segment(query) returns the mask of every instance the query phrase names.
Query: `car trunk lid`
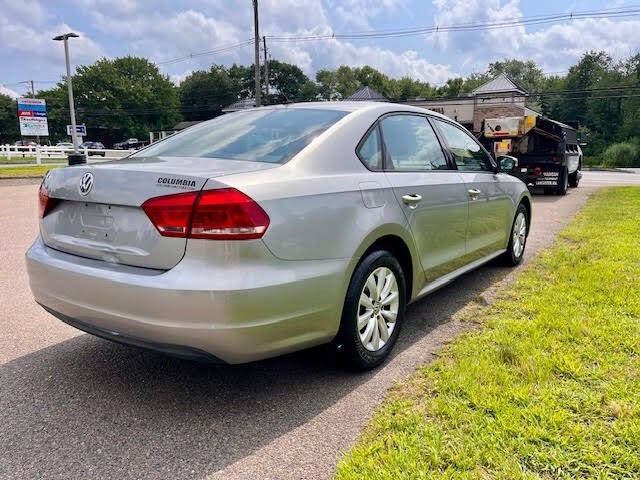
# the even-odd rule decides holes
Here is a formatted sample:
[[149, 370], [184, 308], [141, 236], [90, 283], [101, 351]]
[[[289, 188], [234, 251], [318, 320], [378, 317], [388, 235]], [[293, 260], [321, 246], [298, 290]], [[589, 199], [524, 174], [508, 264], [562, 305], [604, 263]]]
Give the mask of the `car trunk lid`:
[[132, 158], [92, 165], [82, 165], [51, 170], [42, 183], [49, 197], [55, 199], [55, 207], [40, 221], [40, 230], [44, 243], [50, 247], [64, 252], [114, 263], [165, 270], [173, 267], [183, 258], [187, 239], [161, 236], [140, 206], [148, 199], [160, 196], [201, 190], [208, 180], [207, 188], [223, 187], [222, 183], [210, 179], [226, 175], [277, 167], [278, 165], [254, 162], [206, 158]]

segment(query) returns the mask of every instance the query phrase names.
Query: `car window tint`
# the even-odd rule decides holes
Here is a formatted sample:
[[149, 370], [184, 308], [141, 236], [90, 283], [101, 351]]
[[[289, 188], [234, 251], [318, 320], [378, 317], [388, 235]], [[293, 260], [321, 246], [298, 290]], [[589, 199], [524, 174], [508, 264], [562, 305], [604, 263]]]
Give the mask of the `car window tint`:
[[291, 158], [305, 147], [315, 138], [346, 115], [348, 112], [335, 110], [312, 108], [266, 108], [226, 114], [197, 125], [175, 134], [133, 155], [135, 157], [197, 157], [275, 163], [283, 163]]
[[392, 170], [439, 170], [448, 169], [446, 159], [439, 142], [431, 126], [425, 117], [417, 115], [393, 115], [382, 119], [381, 124], [382, 132], [388, 158], [387, 169]]
[[469, 134], [456, 126], [446, 122], [436, 120], [438, 126], [455, 160], [458, 170], [465, 171], [493, 171], [492, 165], [488, 156], [475, 139]]
[[382, 168], [382, 156], [379, 129], [377, 126], [369, 132], [366, 138], [359, 148], [357, 153], [360, 160], [364, 163], [367, 168], [374, 170]]

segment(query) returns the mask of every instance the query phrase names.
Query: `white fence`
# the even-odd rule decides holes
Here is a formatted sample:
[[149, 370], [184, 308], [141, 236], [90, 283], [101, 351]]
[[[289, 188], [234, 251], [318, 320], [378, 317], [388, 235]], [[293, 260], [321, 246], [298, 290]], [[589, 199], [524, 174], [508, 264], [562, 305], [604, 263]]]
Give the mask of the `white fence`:
[[[37, 164], [41, 164], [43, 159], [57, 159], [66, 160], [67, 156], [73, 153], [73, 148], [49, 146], [28, 146], [0, 145], [0, 157], [5, 157], [8, 159], [24, 157], [35, 157]], [[95, 161], [102, 161], [118, 159], [122, 158], [134, 152], [136, 150], [94, 149], [88, 149], [79, 149], [79, 153], [84, 154], [88, 160]]]

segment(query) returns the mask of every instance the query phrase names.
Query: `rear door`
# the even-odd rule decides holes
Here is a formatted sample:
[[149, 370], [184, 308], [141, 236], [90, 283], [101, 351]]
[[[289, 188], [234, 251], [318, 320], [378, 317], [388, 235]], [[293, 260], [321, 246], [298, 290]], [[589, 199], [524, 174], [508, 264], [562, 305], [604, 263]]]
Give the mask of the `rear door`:
[[391, 114], [380, 119], [380, 127], [384, 148], [384, 163], [385, 173], [394, 189], [394, 193], [403, 210], [411, 228], [426, 277], [426, 282], [430, 282], [459, 267], [465, 252], [468, 201], [464, 182], [459, 173], [452, 169], [433, 129], [426, 117], [418, 114]]
[[472, 261], [481, 258], [505, 247], [507, 239], [511, 226], [511, 217], [513, 206], [510, 198], [493, 166], [493, 161], [488, 153], [471, 134], [453, 123], [438, 119], [433, 120], [455, 162], [458, 171], [464, 181], [469, 201], [469, 208], [468, 225], [466, 239], [466, 249], [468, 260]]

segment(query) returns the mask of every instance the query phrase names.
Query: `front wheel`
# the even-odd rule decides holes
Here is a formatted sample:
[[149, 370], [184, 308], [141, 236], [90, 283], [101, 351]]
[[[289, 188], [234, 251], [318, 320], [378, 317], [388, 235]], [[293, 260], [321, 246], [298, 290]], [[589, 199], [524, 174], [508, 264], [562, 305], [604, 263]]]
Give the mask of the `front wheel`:
[[346, 361], [349, 365], [358, 369], [371, 369], [383, 363], [392, 349], [398, 337], [406, 305], [406, 283], [403, 270], [395, 257], [387, 251], [381, 250], [370, 253], [363, 259], [354, 272], [347, 292], [337, 342], [343, 347]]
[[527, 211], [524, 205], [520, 204], [517, 208], [508, 245], [507, 250], [502, 257], [504, 263], [510, 266], [516, 266], [522, 262], [528, 234], [528, 218]]

